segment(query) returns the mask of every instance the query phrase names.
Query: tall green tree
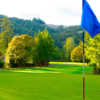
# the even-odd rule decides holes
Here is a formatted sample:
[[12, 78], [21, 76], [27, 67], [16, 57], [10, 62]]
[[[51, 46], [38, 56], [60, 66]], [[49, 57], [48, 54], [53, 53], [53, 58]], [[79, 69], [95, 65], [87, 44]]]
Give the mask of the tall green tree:
[[55, 46], [54, 47], [54, 42], [52, 38], [46, 29], [42, 32], [39, 32], [37, 36], [34, 37], [34, 41], [36, 41], [34, 43], [36, 44], [34, 49], [33, 56], [33, 61], [38, 64], [41, 65], [48, 65], [48, 63], [50, 60], [51, 59], [52, 59]]
[[74, 39], [72, 37], [68, 37], [70, 38], [67, 38], [64, 46], [65, 50], [65, 54], [66, 58], [67, 61], [71, 61], [71, 53], [75, 46]]
[[11, 23], [8, 19], [9, 18], [5, 17], [0, 19], [1, 21], [1, 27], [0, 40], [0, 51], [4, 56], [7, 48], [8, 48], [8, 44], [10, 41], [12, 36], [13, 30]]
[[62, 49], [60, 49], [57, 47], [54, 48], [53, 56], [51, 60], [52, 61], [59, 61], [63, 60], [63, 54]]

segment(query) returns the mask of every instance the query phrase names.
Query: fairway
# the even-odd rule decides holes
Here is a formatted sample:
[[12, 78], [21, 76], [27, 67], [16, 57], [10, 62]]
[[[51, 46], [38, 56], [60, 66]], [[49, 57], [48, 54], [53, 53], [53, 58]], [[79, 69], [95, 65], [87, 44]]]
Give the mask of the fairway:
[[[0, 73], [0, 100], [82, 100], [82, 83], [81, 66], [60, 65], [52, 65], [48, 68], [43, 68], [23, 69], [17, 69], [16, 72], [12, 70], [7, 71], [5, 70], [1, 70]], [[100, 98], [100, 76], [98, 75], [92, 75], [90, 71], [91, 71], [91, 68], [86, 68], [87, 73], [86, 78], [86, 100], [99, 100]], [[39, 71], [40, 69], [40, 72], [44, 70], [44, 73], [35, 73], [21, 72], [21, 70], [28, 70], [26, 71], [33, 70]], [[58, 72], [60, 73], [49, 73], [50, 70], [50, 72], [53, 71]]]

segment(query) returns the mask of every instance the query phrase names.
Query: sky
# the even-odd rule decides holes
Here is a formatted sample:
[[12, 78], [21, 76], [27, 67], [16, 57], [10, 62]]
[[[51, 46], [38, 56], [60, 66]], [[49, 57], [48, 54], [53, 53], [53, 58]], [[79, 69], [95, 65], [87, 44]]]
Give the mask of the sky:
[[[81, 20], [82, 6], [82, 0], [2, 0], [0, 3], [0, 14], [7, 15], [5, 16], [11, 17], [15, 17], [27, 19], [39, 18], [43, 20], [48, 24], [63, 25], [69, 26], [70, 25], [80, 25]], [[100, 0], [87, 0], [91, 6], [97, 17], [100, 22]]]

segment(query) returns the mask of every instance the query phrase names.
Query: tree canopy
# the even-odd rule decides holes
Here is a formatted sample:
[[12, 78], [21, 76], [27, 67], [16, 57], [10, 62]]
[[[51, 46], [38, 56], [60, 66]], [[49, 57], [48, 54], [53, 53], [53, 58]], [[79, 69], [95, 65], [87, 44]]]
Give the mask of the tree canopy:
[[18, 66], [23, 65], [27, 63], [27, 62], [32, 56], [31, 57], [32, 54], [33, 40], [31, 36], [26, 35], [23, 35], [19, 36], [15, 36], [11, 41], [9, 44], [6, 54], [6, 60], [5, 58], [6, 68], [9, 63], [10, 65], [11, 66], [15, 66], [13, 65]]
[[65, 56], [67, 57], [65, 57], [67, 61], [71, 61], [71, 53], [75, 46], [74, 39], [71, 37], [67, 38], [66, 37], [66, 41], [64, 46], [65, 50]]
[[71, 53], [71, 60], [74, 62], [82, 62], [83, 58], [83, 51], [82, 42], [81, 44], [73, 49]]
[[100, 73], [99, 68], [100, 70], [100, 34], [97, 35], [93, 38], [90, 37], [88, 33], [86, 33], [85, 38], [85, 51], [87, 59], [88, 59], [90, 60], [90, 64], [95, 64], [95, 69], [96, 67], [98, 72], [99, 71]]
[[11, 23], [7, 17], [3, 17], [5, 18], [0, 18], [1, 22], [1, 27], [0, 40], [0, 51], [4, 56], [7, 48], [8, 48], [8, 44], [10, 41], [12, 36], [13, 30]]
[[37, 34], [34, 38], [35, 44], [36, 42], [34, 49], [35, 54], [33, 54], [33, 60], [36, 64], [37, 63], [41, 65], [48, 64], [48, 63], [50, 60], [51, 59], [52, 59], [55, 46], [54, 47], [54, 42], [52, 38], [46, 29], [42, 32], [39, 32], [38, 35]]

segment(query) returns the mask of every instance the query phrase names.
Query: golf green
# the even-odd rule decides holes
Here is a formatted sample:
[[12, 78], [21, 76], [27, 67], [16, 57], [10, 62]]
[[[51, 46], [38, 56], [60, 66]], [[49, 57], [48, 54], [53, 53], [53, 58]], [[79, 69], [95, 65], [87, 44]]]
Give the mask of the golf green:
[[[0, 100], [82, 100], [82, 81], [81, 66], [75, 67], [74, 66], [58, 65], [53, 65], [49, 67], [51, 68], [43, 68], [24, 69], [9, 70], [1, 70], [0, 73]], [[86, 76], [86, 100], [99, 100], [100, 98], [100, 76], [98, 75], [93, 75], [90, 73], [91, 69], [87, 68], [88, 72], [87, 70], [88, 74]], [[21, 72], [21, 70], [37, 70], [39, 71], [44, 70], [44, 73], [37, 73]], [[50, 70], [50, 72], [53, 71], [55, 70], [55, 72], [60, 72], [58, 73], [48, 73]], [[63, 70], [65, 69], [66, 71]], [[72, 68], [72, 73], [71, 71]], [[58, 67], [58, 71], [57, 69]], [[20, 70], [20, 72], [18, 71]], [[75, 74], [74, 72], [75, 70]], [[80, 70], [80, 74], [79, 72]], [[75, 69], [76, 68], [76, 71]], [[47, 70], [47, 73], [46, 72]], [[76, 73], [77, 72], [79, 73]]]

